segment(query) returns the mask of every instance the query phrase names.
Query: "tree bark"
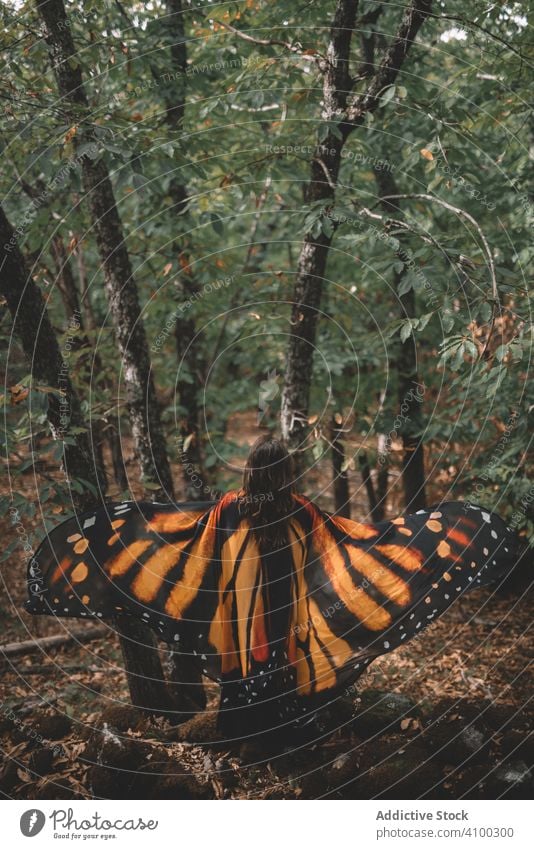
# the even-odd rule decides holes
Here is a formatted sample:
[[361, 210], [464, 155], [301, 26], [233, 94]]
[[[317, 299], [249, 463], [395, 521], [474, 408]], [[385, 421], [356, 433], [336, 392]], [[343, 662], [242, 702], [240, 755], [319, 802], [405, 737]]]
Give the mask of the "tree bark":
[[389, 460], [387, 448], [387, 440], [386, 435], [382, 433], [378, 433], [377, 438], [377, 463], [378, 467], [376, 481], [376, 506], [375, 511], [376, 521], [382, 521], [385, 515], [389, 478]]
[[[203, 464], [200, 419], [198, 379], [206, 371], [195, 347], [196, 327], [194, 319], [187, 311], [183, 310], [176, 318], [174, 331], [178, 368], [177, 391], [182, 411], [179, 422], [180, 456], [186, 501], [194, 501], [205, 497], [195, 484], [197, 478], [207, 485], [207, 474]], [[166, 121], [171, 133], [181, 133], [186, 105], [186, 80], [187, 52], [183, 5], [182, 0], [166, 0], [167, 18], [166, 24], [170, 42], [170, 54], [173, 84], [165, 89]], [[187, 655], [172, 651], [167, 666], [173, 696], [182, 711], [193, 706], [198, 710], [203, 710], [206, 705], [206, 698], [199, 669]], [[188, 190], [184, 182], [173, 175], [169, 187], [178, 234], [182, 228], [182, 222], [188, 201]], [[183, 269], [176, 290], [178, 302], [185, 303], [198, 293], [198, 285], [194, 277], [187, 269]], [[184, 247], [176, 239], [173, 245], [173, 253], [179, 256]], [[184, 368], [188, 372], [187, 379], [183, 378]]]
[[[177, 391], [183, 413], [180, 419], [180, 452], [186, 500], [199, 500], [199, 489], [192, 483], [194, 475], [207, 484], [207, 474], [203, 464], [197, 379], [206, 370], [195, 348], [196, 325], [194, 319], [183, 311], [175, 320], [175, 338], [178, 367]], [[183, 2], [179, 0], [166, 0], [167, 17], [166, 26], [170, 42], [170, 55], [173, 80], [165, 89], [166, 122], [171, 133], [181, 133], [186, 107], [186, 80], [187, 52]], [[178, 233], [182, 228], [182, 217], [188, 205], [188, 189], [183, 181], [173, 175], [169, 187]], [[178, 302], [185, 302], [198, 293], [199, 287], [193, 275], [184, 268], [176, 288]], [[179, 255], [184, 248], [176, 240], [173, 246], [173, 253]], [[180, 371], [183, 375], [184, 366], [193, 379], [181, 379]]]
[[[402, 423], [399, 431], [403, 442], [402, 477], [404, 496], [404, 505], [407, 510], [417, 510], [426, 508], [423, 432], [424, 420], [420, 390], [421, 384], [418, 367], [416, 340], [412, 332], [407, 340], [399, 343], [392, 366], [397, 373], [397, 394], [400, 416]], [[375, 177], [380, 197], [399, 193], [395, 179], [390, 172], [375, 169]], [[415, 292], [412, 287], [408, 292], [398, 295], [401, 319], [414, 318], [416, 314], [416, 305]], [[394, 273], [393, 290], [398, 293], [402, 279], [409, 269], [406, 252], [401, 248], [397, 253], [398, 258], [405, 262], [401, 270]], [[398, 201], [381, 199], [381, 206], [388, 215], [402, 216]]]
[[[0, 205], [0, 294], [4, 297], [13, 320], [13, 332], [19, 337], [30, 368], [32, 377], [35, 382], [58, 390], [58, 394], [49, 393], [47, 415], [54, 440], [70, 439], [64, 445], [63, 465], [68, 480], [76, 479], [81, 482], [84, 490], [82, 495], [72, 491], [73, 502], [81, 509], [93, 504], [98, 492], [98, 475], [92, 455], [89, 437], [79, 400], [70, 380], [68, 361], [62, 354], [41, 293], [27, 270], [12, 227]], [[83, 432], [72, 434], [71, 428], [83, 428]]]
[[349, 519], [351, 515], [350, 493], [348, 475], [347, 470], [343, 468], [345, 461], [345, 451], [343, 439], [343, 432], [341, 428], [333, 417], [331, 425], [331, 430], [330, 434], [331, 442], [334, 496], [335, 514]]
[[[358, 4], [355, 0], [338, 0], [323, 69], [323, 103], [322, 118], [330, 127], [324, 140], [317, 144], [311, 167], [311, 175], [306, 194], [306, 201], [310, 203], [321, 201], [327, 214], [334, 202], [343, 146], [351, 132], [363, 123], [366, 114], [375, 111], [380, 103], [380, 96], [384, 89], [394, 83], [411, 46], [431, 7], [431, 0], [414, 0], [405, 10], [397, 32], [365, 91], [348, 106], [347, 101], [354, 82], [349, 73], [350, 46], [355, 23]], [[318, 237], [311, 231], [305, 234], [298, 262], [296, 279], [292, 301], [291, 330], [287, 353], [285, 382], [282, 397], [281, 425], [283, 434], [295, 456], [297, 472], [302, 470], [301, 454], [306, 436], [315, 341], [326, 262], [335, 226], [335, 222], [331, 222]], [[367, 62], [366, 74], [372, 70]]]
[[131, 701], [133, 705], [149, 715], [172, 715], [175, 711], [175, 707], [170, 699], [161, 662], [153, 634], [143, 623], [130, 616], [117, 616], [114, 621], [120, 637], [121, 649], [126, 669]]
[[[285, 379], [282, 394], [281, 417], [282, 434], [293, 452], [302, 452], [306, 434], [317, 322], [320, 308], [325, 268], [332, 235], [328, 229], [317, 237], [311, 231], [305, 234], [298, 262], [296, 279], [292, 298], [291, 327], [287, 353]], [[317, 143], [311, 166], [311, 175], [304, 197], [308, 204], [324, 201], [325, 208], [333, 206], [343, 146], [350, 131], [348, 127], [341, 129], [340, 120], [344, 113], [351, 84], [349, 69], [350, 45], [358, 4], [355, 0], [338, 0], [332, 25], [323, 76], [323, 103], [322, 118], [325, 123], [336, 123], [336, 130], [330, 129], [323, 140]], [[303, 469], [299, 454], [294, 454], [297, 473]]]
[[[153, 496], [165, 499], [173, 497], [173, 483], [165, 445], [151, 368], [148, 346], [141, 315], [137, 290], [108, 171], [103, 161], [83, 155], [81, 159], [83, 185], [88, 198], [97, 243], [104, 271], [104, 281], [117, 342], [123, 366], [128, 412], [143, 480], [157, 486]], [[76, 130], [73, 140], [76, 151], [84, 141], [97, 142], [89, 121], [89, 107], [71, 33], [62, 0], [36, 0], [38, 10], [45, 26], [45, 36], [63, 105], [70, 113], [70, 118]], [[154, 635], [146, 626], [121, 616], [117, 621], [132, 702], [153, 712], [167, 712], [171, 707]]]
[[[158, 486], [156, 493], [159, 497], [173, 497], [173, 483], [165, 445], [151, 368], [147, 339], [142, 321], [137, 289], [107, 168], [102, 160], [81, 155], [81, 162], [83, 183], [90, 207], [96, 239], [104, 271], [104, 281], [123, 369], [127, 403], [134, 441], [144, 481]], [[89, 107], [71, 33], [62, 0], [37, 0], [37, 6], [45, 27], [45, 36], [63, 105], [77, 130], [72, 140], [77, 151], [83, 142], [96, 142], [89, 120]]]

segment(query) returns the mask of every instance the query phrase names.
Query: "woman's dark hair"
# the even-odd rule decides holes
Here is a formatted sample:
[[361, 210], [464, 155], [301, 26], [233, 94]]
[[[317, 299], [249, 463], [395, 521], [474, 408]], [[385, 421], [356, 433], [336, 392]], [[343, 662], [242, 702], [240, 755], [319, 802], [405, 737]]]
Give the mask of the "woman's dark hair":
[[243, 481], [243, 494], [239, 507], [241, 515], [248, 517], [261, 552], [282, 548], [288, 545], [288, 522], [293, 508], [294, 472], [292, 459], [284, 442], [271, 436], [262, 436], [253, 444], [246, 462]]

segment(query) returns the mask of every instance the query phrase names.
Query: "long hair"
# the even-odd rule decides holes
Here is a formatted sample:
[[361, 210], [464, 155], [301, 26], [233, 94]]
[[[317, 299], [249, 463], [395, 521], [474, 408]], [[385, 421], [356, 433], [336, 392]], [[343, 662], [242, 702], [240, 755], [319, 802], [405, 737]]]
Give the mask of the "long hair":
[[240, 514], [248, 517], [261, 553], [283, 548], [288, 545], [288, 523], [293, 508], [294, 472], [292, 459], [283, 441], [269, 436], [262, 436], [253, 444], [246, 462], [243, 480], [243, 495], [240, 505]]

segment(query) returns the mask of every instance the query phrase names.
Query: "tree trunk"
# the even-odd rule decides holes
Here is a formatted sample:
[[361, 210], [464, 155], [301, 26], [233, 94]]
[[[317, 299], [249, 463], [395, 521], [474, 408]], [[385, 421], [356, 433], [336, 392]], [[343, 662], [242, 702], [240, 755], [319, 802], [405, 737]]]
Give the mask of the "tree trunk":
[[114, 621], [119, 634], [122, 653], [126, 669], [129, 689], [132, 704], [149, 715], [157, 715], [164, 714], [169, 718], [175, 713], [176, 709], [169, 696], [160, 658], [152, 632], [141, 622], [130, 616], [117, 616]]
[[[321, 65], [323, 80], [322, 120], [331, 127], [323, 140], [317, 144], [311, 166], [311, 175], [305, 197], [307, 203], [323, 202], [322, 233], [317, 236], [314, 229], [305, 234], [298, 262], [291, 315], [291, 332], [288, 345], [285, 381], [282, 397], [281, 425], [283, 434], [295, 456], [297, 474], [301, 473], [303, 465], [300, 456], [305, 449], [315, 341], [325, 267], [336, 222], [327, 217], [334, 203], [342, 150], [350, 133], [363, 122], [367, 113], [376, 111], [382, 92], [395, 81], [410, 48], [431, 7], [431, 0], [414, 0], [405, 10], [398, 29], [366, 90], [348, 106], [347, 99], [354, 83], [349, 72], [350, 49], [358, 4], [355, 0], [337, 0], [325, 61]], [[368, 64], [366, 74], [371, 70]]]
[[[307, 432], [307, 423], [317, 323], [319, 314], [325, 269], [334, 226], [330, 219], [325, 218], [321, 234], [316, 236], [312, 230], [305, 234], [299, 258], [291, 308], [291, 330], [288, 344], [285, 380], [282, 395], [281, 421], [282, 433], [295, 457], [297, 474], [301, 472], [303, 465], [300, 458]], [[317, 143], [311, 166], [311, 175], [305, 194], [306, 203], [311, 204], [322, 200], [327, 211], [333, 206], [343, 146], [350, 131], [348, 126], [341, 128], [340, 119], [344, 111], [351, 86], [349, 67], [350, 46], [358, 3], [353, 0], [338, 0], [330, 34], [323, 79], [323, 103], [322, 118], [325, 123], [337, 123], [336, 129], [328, 131], [325, 140]]]
[[[419, 376], [417, 356], [417, 345], [413, 332], [405, 342], [400, 342], [392, 368], [397, 371], [397, 394], [399, 409], [399, 414], [402, 424], [399, 430], [403, 444], [402, 477], [404, 496], [404, 505], [407, 510], [417, 510], [426, 508], [423, 432], [424, 422], [422, 406], [421, 384]], [[399, 193], [395, 179], [391, 173], [380, 170], [374, 171], [380, 197]], [[414, 288], [399, 296], [401, 319], [414, 318], [417, 314]], [[394, 273], [393, 291], [398, 292], [403, 278], [409, 269], [408, 256], [402, 248], [397, 253], [398, 258], [404, 262], [403, 269]], [[399, 216], [400, 211], [398, 201], [381, 200], [382, 207], [387, 214]]]
[[80, 301], [77, 288], [69, 258], [66, 252], [62, 236], [58, 234], [52, 237], [51, 242], [52, 252], [56, 268], [56, 280], [63, 302], [67, 319], [70, 320], [73, 315], [79, 316], [79, 323], [82, 328], [84, 323], [82, 318]]
[[[96, 239], [104, 271], [104, 281], [124, 374], [128, 411], [135, 445], [144, 481], [158, 486], [153, 497], [173, 498], [173, 483], [165, 445], [151, 369], [147, 340], [142, 322], [137, 290], [109, 175], [103, 160], [81, 157], [83, 185], [88, 197]], [[37, 0], [37, 6], [45, 27], [45, 36], [63, 105], [70, 113], [70, 119], [77, 130], [73, 139], [76, 150], [83, 142], [96, 142], [91, 125], [84, 126], [84, 121], [89, 118], [89, 107], [64, 6], [62, 0]], [[121, 617], [117, 619], [132, 701], [155, 712], [172, 710], [154, 637], [151, 631], [143, 624]]]
[[362, 479], [367, 494], [369, 507], [369, 512], [373, 521], [380, 521], [381, 517], [378, 507], [377, 498], [371, 474], [371, 471], [367, 454], [363, 451], [359, 456], [359, 462]]
[[331, 442], [334, 495], [335, 514], [349, 519], [351, 515], [350, 493], [348, 475], [347, 470], [343, 468], [345, 461], [345, 451], [341, 427], [337, 423], [335, 417], [332, 419], [330, 435]]
[[[81, 160], [83, 183], [90, 207], [96, 239], [104, 271], [104, 280], [115, 334], [121, 357], [129, 415], [134, 441], [144, 481], [159, 486], [155, 494], [159, 497], [173, 497], [173, 483], [165, 445], [153, 379], [146, 336], [142, 320], [137, 290], [108, 171], [102, 159], [93, 159], [83, 154]], [[62, 0], [37, 0], [37, 5], [46, 29], [45, 35], [64, 108], [70, 113], [70, 119], [77, 130], [73, 138], [75, 149], [79, 150], [81, 144], [96, 141], [89, 120], [89, 107], [64, 6]]]
[[387, 439], [385, 434], [379, 433], [377, 436], [377, 466], [378, 464], [376, 483], [376, 507], [375, 511], [376, 521], [382, 521], [385, 515], [389, 478], [389, 459], [387, 449]]
[[[177, 391], [183, 412], [180, 418], [180, 454], [186, 499], [193, 501], [202, 497], [202, 490], [192, 481], [195, 476], [206, 485], [207, 475], [202, 460], [198, 378], [205, 370], [195, 349], [196, 326], [193, 318], [182, 310], [175, 323], [175, 337], [178, 366]], [[183, 4], [182, 0], [166, 0], [167, 17], [165, 22], [170, 46], [170, 63], [173, 74], [164, 91], [166, 121], [171, 134], [180, 135], [186, 106], [186, 80], [187, 52]], [[178, 234], [184, 228], [182, 223], [188, 200], [188, 188], [181, 179], [173, 175], [169, 187]], [[199, 287], [191, 273], [184, 269], [181, 274], [177, 289], [178, 308], [198, 293]], [[188, 246], [180, 245], [177, 238], [173, 245], [173, 254], [179, 255]], [[184, 367], [192, 377], [192, 381], [188, 379], [181, 379]]]
[[[94, 502], [98, 492], [98, 477], [92, 455], [90, 441], [78, 398], [70, 380], [68, 360], [63, 357], [41, 293], [25, 267], [24, 259], [17, 244], [17, 238], [3, 210], [0, 205], [0, 292], [6, 300], [13, 322], [13, 331], [20, 338], [34, 381], [58, 390], [58, 394], [49, 393], [47, 415], [54, 439], [59, 440], [70, 439], [64, 445], [64, 469], [68, 479], [80, 481], [84, 490], [82, 496], [72, 490], [72, 497], [78, 508], [83, 509]], [[83, 428], [83, 432], [72, 434], [71, 428]]]

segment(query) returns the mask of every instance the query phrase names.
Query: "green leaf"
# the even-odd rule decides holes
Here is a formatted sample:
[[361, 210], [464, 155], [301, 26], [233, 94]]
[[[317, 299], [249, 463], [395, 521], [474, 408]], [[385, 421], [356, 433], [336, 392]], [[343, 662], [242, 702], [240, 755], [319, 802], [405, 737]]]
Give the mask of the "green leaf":
[[391, 85], [382, 92], [380, 96], [380, 100], [382, 105], [389, 103], [394, 97], [396, 92], [396, 85]]
[[223, 235], [224, 231], [224, 224], [221, 218], [215, 213], [210, 213], [210, 222], [213, 229], [218, 235]]
[[414, 277], [410, 272], [406, 272], [403, 276], [398, 286], [398, 291], [399, 297], [406, 294], [413, 289]]
[[407, 341], [412, 334], [412, 323], [410, 319], [407, 319], [403, 324], [400, 331], [400, 338], [403, 343]]

